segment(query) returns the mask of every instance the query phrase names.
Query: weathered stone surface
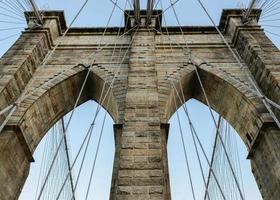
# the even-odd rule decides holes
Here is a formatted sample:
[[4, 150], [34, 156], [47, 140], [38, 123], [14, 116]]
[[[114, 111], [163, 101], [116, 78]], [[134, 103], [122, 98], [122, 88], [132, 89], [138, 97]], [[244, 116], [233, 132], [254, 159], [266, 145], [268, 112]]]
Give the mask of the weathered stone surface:
[[[20, 103], [0, 135], [0, 200], [12, 200], [17, 198], [26, 179], [34, 150], [49, 128], [61, 117], [72, 109], [87, 72], [88, 68], [94, 57], [95, 63], [90, 69], [90, 74], [78, 104], [93, 99], [100, 103], [103, 85], [105, 93], [114, 79], [114, 83], [110, 99], [105, 99], [103, 105], [115, 121], [114, 125], [116, 148], [110, 200], [170, 200], [170, 194], [166, 145], [168, 132], [168, 120], [175, 111], [174, 96], [178, 106], [182, 105], [173, 88], [172, 83], [180, 92], [180, 84], [186, 100], [194, 98], [206, 104], [202, 91], [197, 81], [193, 66], [188, 61], [187, 50], [177, 46], [185, 46], [187, 41], [193, 56], [199, 65], [198, 70], [212, 108], [221, 114], [237, 131], [248, 148], [254, 174], [264, 199], [278, 200], [280, 191], [280, 174], [279, 131], [259, 97], [252, 93], [248, 88], [253, 88], [246, 71], [242, 70], [213, 27], [183, 27], [185, 38], [178, 27], [168, 27], [169, 37], [166, 33], [166, 27], [161, 27], [162, 33], [146, 28], [145, 24], [120, 38], [117, 36], [119, 28], [109, 28], [102, 40], [100, 38], [105, 28], [72, 28], [61, 42], [51, 58], [43, 68], [42, 61], [59, 40], [66, 27], [62, 12], [47, 12], [44, 27], [36, 29], [27, 29], [0, 60], [0, 108], [4, 108], [17, 100], [23, 92], [28, 95]], [[220, 26], [227, 40], [241, 58], [245, 69], [248, 67], [263, 93], [276, 102], [280, 101], [279, 51], [269, 40], [254, 20], [245, 26], [241, 21], [241, 12], [237, 10], [225, 10], [222, 16]], [[1, 123], [7, 117], [7, 113], [0, 118]], [[159, 24], [154, 23], [155, 27], [160, 30]], [[121, 33], [128, 30], [121, 28]], [[101, 46], [103, 50], [96, 53]], [[258, 18], [258, 11], [254, 15]], [[275, 110], [279, 118], [279, 111]]]

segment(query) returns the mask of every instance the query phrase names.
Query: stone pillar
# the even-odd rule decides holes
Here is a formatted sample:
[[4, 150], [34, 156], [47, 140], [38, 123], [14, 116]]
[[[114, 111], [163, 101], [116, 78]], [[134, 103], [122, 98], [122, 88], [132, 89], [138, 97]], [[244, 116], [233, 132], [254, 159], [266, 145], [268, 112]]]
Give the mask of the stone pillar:
[[159, 109], [159, 102], [157, 82], [157, 75], [155, 67], [155, 35], [144, 28], [140, 28], [137, 32], [133, 34], [128, 76], [128, 88], [126, 98], [126, 103], [124, 121], [122, 128], [116, 131], [116, 155], [114, 168], [111, 195], [110, 200], [134, 200], [139, 199], [144, 200], [149, 199], [168, 200], [170, 199], [166, 143], [168, 129], [166, 125], [161, 125]]
[[28, 149], [23, 147], [25, 141], [21, 137], [21, 132], [14, 130], [9, 130], [5, 129], [7, 130], [2, 131], [0, 135], [0, 165], [1, 163], [0, 172], [0, 184], [1, 182], [0, 191], [0, 200], [11, 200], [18, 199], [23, 186], [28, 175], [30, 163], [29, 162], [33, 160], [31, 155]]
[[[29, 28], [25, 30], [16, 42], [11, 47], [0, 59], [0, 67], [1, 71], [0, 76], [0, 110], [13, 103], [17, 100], [29, 82], [47, 54], [55, 43], [57, 39], [65, 29], [66, 25], [63, 15], [63, 12], [44, 12], [44, 18], [45, 22], [43, 27], [35, 29], [31, 27], [31, 20], [27, 17], [27, 21]], [[32, 148], [27, 144], [24, 134], [21, 130], [19, 123], [12, 126], [6, 125], [4, 129], [0, 134], [0, 200], [13, 200], [18, 199], [22, 188], [28, 175], [30, 164], [33, 160], [32, 155]], [[0, 116], [0, 124], [2, 125], [8, 112]]]
[[[274, 46], [272, 42], [267, 37], [257, 22], [260, 16], [260, 10], [253, 10], [250, 22], [246, 24], [242, 23], [242, 13], [238, 10], [233, 11], [229, 10], [224, 12], [224, 17], [221, 21], [221, 26], [232, 41], [231, 41], [235, 46], [236, 51], [246, 64], [254, 79], [263, 93], [276, 102], [279, 102], [280, 97], [279, 70], [279, 61], [275, 58], [279, 57], [280, 53], [278, 48]], [[268, 114], [266, 118], [270, 120], [264, 122], [261, 129], [255, 131], [256, 136], [247, 135], [249, 147], [249, 155], [248, 157], [251, 161], [252, 170], [261, 193], [264, 200], [278, 200], [280, 196], [280, 130]], [[276, 108], [274, 110], [279, 119], [280, 113]]]
[[252, 146], [249, 156], [252, 166], [252, 170], [264, 200], [278, 200], [280, 196], [280, 152], [279, 154], [280, 146], [280, 131], [278, 127], [277, 127], [275, 123], [267, 123], [263, 125], [263, 126]]

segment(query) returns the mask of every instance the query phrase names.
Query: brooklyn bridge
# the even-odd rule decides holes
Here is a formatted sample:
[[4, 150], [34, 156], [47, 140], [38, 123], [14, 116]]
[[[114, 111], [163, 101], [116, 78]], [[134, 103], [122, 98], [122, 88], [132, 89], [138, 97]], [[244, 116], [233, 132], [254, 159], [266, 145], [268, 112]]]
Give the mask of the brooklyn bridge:
[[280, 0], [270, 0], [231, 1], [225, 2], [202, 0], [109, 0], [97, 1], [91, 0], [70, 1], [0, 0], [0, 115], [0, 200], [68, 200], [89, 199], [104, 200], [185, 200], [189, 199], [220, 200], [280, 200], [280, 50]]

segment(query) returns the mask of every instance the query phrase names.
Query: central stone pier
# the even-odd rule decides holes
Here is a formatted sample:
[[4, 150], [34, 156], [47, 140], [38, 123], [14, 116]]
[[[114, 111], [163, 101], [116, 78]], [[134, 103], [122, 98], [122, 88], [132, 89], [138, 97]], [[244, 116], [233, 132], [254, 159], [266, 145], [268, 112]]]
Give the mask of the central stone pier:
[[[122, 126], [115, 126], [116, 142], [116, 152], [111, 194], [110, 200], [143, 199], [150, 199], [169, 200], [170, 196], [169, 181], [167, 159], [167, 144], [168, 124], [161, 124], [159, 106], [159, 100], [157, 71], [155, 68], [155, 32], [146, 28], [146, 20], [143, 15], [140, 19], [140, 23], [133, 34], [131, 34], [131, 47], [129, 63], [127, 90], [125, 106], [124, 123]], [[156, 25], [154, 19], [149, 26]], [[131, 20], [131, 25], [138, 22]]]

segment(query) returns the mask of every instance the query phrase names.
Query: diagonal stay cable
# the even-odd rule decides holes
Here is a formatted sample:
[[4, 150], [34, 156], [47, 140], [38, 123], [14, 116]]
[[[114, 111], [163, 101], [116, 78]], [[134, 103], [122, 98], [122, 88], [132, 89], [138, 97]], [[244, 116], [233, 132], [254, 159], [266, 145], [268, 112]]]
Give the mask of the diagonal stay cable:
[[[213, 172], [213, 168], [210, 168], [210, 162], [208, 158], [204, 148], [196, 131], [194, 127], [192, 125], [193, 129], [193, 132], [198, 142], [199, 146], [201, 149], [204, 157], [211, 171], [215, 181], [222, 196], [223, 196], [223, 200], [225, 200], [225, 196], [221, 186], [214, 171]], [[182, 105], [184, 104], [183, 100], [181, 98], [177, 89], [174, 84], [173, 80], [171, 78], [170, 80], [172, 85], [171, 85], [173, 89], [174, 89], [177, 96]], [[186, 110], [184, 109], [188, 107], [187, 106], [183, 107], [186, 115], [187, 116], [189, 116], [188, 110]]]
[[180, 0], [176, 0], [176, 1], [171, 3], [171, 5], [170, 5], [166, 8], [160, 13], [157, 15], [156, 16], [156, 17], [160, 17], [160, 16], [165, 14], [168, 10], [177, 4]]
[[[109, 91], [110, 93], [110, 88], [112, 88], [115, 80], [118, 74], [121, 67], [121, 65], [124, 61], [127, 54], [134, 39], [134, 36], [132, 36], [132, 38], [130, 42], [129, 46], [126, 51], [116, 71], [114, 74], [114, 76], [110, 83], [109, 88], [106, 93], [103, 99], [99, 105], [98, 103], [98, 109], [96, 113], [98, 114], [99, 111], [101, 107], [104, 103], [105, 100], [108, 95]], [[81, 151], [81, 149], [85, 143], [87, 138], [90, 134], [89, 130], [88, 132], [82, 143], [82, 144], [72, 164], [71, 170], [72, 170]], [[67, 176], [67, 177], [66, 177], [63, 185], [61, 186], [64, 187], [65, 183], [69, 175], [69, 172]], [[139, 27], [136, 29], [136, 33], [138, 31]], [[105, 87], [105, 84], [102, 86]], [[96, 118], [95, 116], [94, 120], [95, 122], [95, 118]]]
[[[69, 119], [66, 125], [65, 130], [63, 134], [63, 136], [66, 134], [71, 121], [74, 114], [79, 101], [85, 86], [88, 79], [90, 73], [90, 69], [87, 69], [87, 72], [81, 87], [79, 91], [78, 97], [76, 99], [73, 110], [71, 111]], [[51, 162], [51, 164], [46, 175], [46, 177], [44, 181], [38, 196], [37, 200], [41, 199], [42, 194], [46, 185], [47, 181], [52, 169], [58, 154], [60, 148], [63, 142], [63, 137], [62, 138], [59, 143], [57, 149]]]
[[[207, 184], [205, 178], [204, 172], [203, 171], [202, 164], [198, 150], [196, 141], [194, 135], [194, 130], [195, 132], [194, 127], [192, 121], [190, 117], [188, 109], [185, 103], [183, 105], [183, 107], [185, 112], [188, 120], [189, 125], [192, 138], [193, 143], [195, 148], [196, 155], [198, 160], [198, 165], [199, 163], [200, 170], [202, 177], [205, 188], [206, 188], [207, 188]], [[183, 102], [186, 102], [186, 100], [183, 92], [183, 88], [181, 82], [179, 83], [180, 87], [180, 91], [183, 99]], [[206, 189], [206, 193], [205, 193], [209, 200], [210, 200], [210, 197], [208, 193], [207, 189]]]
[[[214, 26], [216, 30], [228, 48], [239, 65], [241, 69], [244, 69], [244, 67], [240, 60], [227, 41], [217, 26], [213, 19], [204, 5], [201, 0], [197, 0], [200, 5], [208, 17], [211, 22]], [[269, 112], [271, 116], [274, 120], [279, 128], [280, 128], [280, 123], [278, 119], [268, 103], [263, 97], [261, 100]], [[251, 83], [255, 89], [259, 94], [263, 96], [262, 92], [254, 80], [250, 71], [246, 68], [246, 70], [245, 72], [248, 77], [248, 79]], [[195, 66], [196, 73], [198, 74], [197, 69]], [[217, 127], [217, 123], [215, 121], [215, 123]], [[239, 187], [240, 193], [241, 191]]]
[[188, 158], [186, 150], [186, 147], [184, 137], [182, 131], [182, 127], [180, 118], [178, 112], [178, 107], [176, 102], [175, 95], [173, 97], [174, 99], [174, 103], [176, 111], [176, 115], [179, 127], [180, 136], [183, 147], [184, 155], [187, 168], [188, 175], [191, 188], [193, 200], [197, 199], [195, 197], [195, 196], [193, 183], [191, 174], [190, 169]]
[[[93, 126], [97, 115], [107, 96], [114, 83], [114, 81], [116, 77], [117, 76], [121, 66], [121, 64], [120, 64], [115, 73], [112, 81], [103, 99], [100, 104], [98, 104], [97, 110], [91, 127]], [[76, 162], [86, 141], [87, 138], [90, 137], [90, 131], [91, 133], [90, 129], [84, 138], [76, 156], [72, 164], [71, 169], [72, 170], [75, 165]], [[69, 172], [68, 174], [64, 180], [64, 182], [60, 190], [62, 190], [64, 186], [69, 175]], [[128, 47], [127, 50], [122, 60], [122, 64], [123, 63], [126, 55], [129, 49]], [[134, 38], [134, 36], [129, 44], [131, 45]], [[102, 86], [105, 87], [105, 84]], [[136, 33], [138, 30], [137, 28]]]
[[[190, 55], [189, 60], [191, 61], [192, 57], [191, 58], [190, 54], [191, 52], [187, 43], [185, 39], [187, 49], [188, 51], [189, 57]], [[181, 28], [178, 18], [179, 17], [176, 17], [177, 16], [176, 13], [175, 9], [172, 5], [174, 13], [178, 23], [178, 24]], [[236, 179], [236, 175], [235, 177], [234, 171], [232, 171], [235, 179], [236, 181], [236, 184], [239, 186], [238, 183], [238, 181]], [[238, 187], [240, 194], [241, 198], [244, 199], [241, 191], [240, 188]], [[184, 36], [184, 34], [182, 28], [180, 29], [183, 36]], [[214, 121], [215, 123], [216, 129], [217, 127], [216, 121]], [[214, 120], [215, 120], [213, 117], [212, 113], [211, 115], [213, 119]], [[170, 0], [170, 4], [171, 3], [173, 2]], [[210, 107], [210, 111], [212, 111], [211, 109]], [[233, 52], [232, 49], [231, 51]], [[239, 59], [238, 61], [240, 62]]]
[[[85, 151], [82, 159], [82, 162], [79, 169], [78, 174], [75, 185], [74, 190], [76, 190], [81, 173], [84, 163], [86, 154], [87, 153], [86, 151], [88, 147], [90, 140], [92, 132], [91, 134], [90, 132], [90, 136], [88, 141], [86, 145]], [[101, 94], [99, 101], [100, 102], [102, 101], [103, 93], [104, 93], [105, 85], [107, 84], [107, 80], [106, 79], [102, 89]], [[110, 59], [110, 65], [112, 64], [113, 56], [115, 52], [116, 48], [116, 42], [114, 46], [113, 52]], [[108, 25], [112, 15], [110, 15], [107, 25]], [[118, 34], [120, 34], [120, 28], [121, 30], [120, 26], [119, 29]], [[95, 120], [95, 118], [93, 123], [94, 125]], [[101, 42], [103, 40], [100, 40], [100, 44]], [[113, 11], [115, 7], [116, 6], [114, 6]], [[98, 108], [100, 109], [102, 107]], [[98, 115], [94, 116], [97, 117], [97, 116]], [[99, 113], [99, 109], [98, 111]]]
[[199, 82], [199, 84], [201, 88], [207, 104], [208, 108], [209, 111], [213, 121], [218, 133], [218, 136], [221, 142], [223, 150], [224, 150], [226, 158], [230, 167], [232, 174], [234, 178], [234, 180], [238, 189], [241, 199], [244, 200], [244, 196], [241, 189], [237, 178], [235, 173], [231, 162], [227, 151], [221, 135], [220, 132], [219, 128], [218, 130], [218, 125], [215, 119], [210, 103], [208, 98], [204, 87], [202, 83], [201, 78], [199, 74], [196, 66], [194, 64], [195, 70], [195, 72]]
[[[213, 167], [213, 166], [215, 155], [218, 139], [218, 132], [216, 129], [216, 133], [213, 146], [212, 151], [210, 165], [208, 172], [208, 175], [207, 180], [205, 193], [204, 198], [204, 200], [206, 199], [206, 194], [208, 194], [208, 190], [210, 182], [211, 174], [211, 170], [209, 169]], [[218, 129], [220, 129], [221, 123], [221, 115], [219, 115], [218, 122]]]
[[[37, 88], [29, 93], [27, 93], [28, 91], [28, 87], [25, 88], [25, 92], [23, 92], [19, 98], [13, 103], [12, 104], [7, 106], [0, 111], [0, 113], [2, 113], [4, 109], [5, 111], [6, 112], [8, 108], [13, 107], [18, 107], [22, 101], [23, 101], [32, 95], [40, 89], [59, 77], [65, 75], [63, 74], [67, 73], [68, 69], [65, 69], [60, 72], [58, 76], [54, 77], [54, 78], [49, 80], [42, 85], [42, 86]], [[123, 37], [132, 31], [137, 27], [135, 26], [133, 26], [133, 27], [126, 31], [120, 36], [116, 39], [119, 39]], [[95, 52], [96, 52], [94, 56], [96, 57], [103, 49], [109, 45], [110, 45], [109, 41], [106, 45], [102, 46], [102, 48], [98, 48]], [[5, 125], [3, 122], [2, 124], [3, 128]], [[0, 129], [0, 134], [2, 130], [3, 129]]]
[[[273, 101], [266, 96], [262, 94], [259, 93], [256, 89], [252, 90], [253, 89], [249, 88], [251, 92], [252, 92], [256, 95], [262, 99], [263, 99], [271, 105], [278, 109], [280, 109], [280, 105], [277, 103]], [[182, 46], [175, 41], [170, 38], [169, 34], [168, 34], [167, 34], [169, 41], [173, 43], [177, 46], [184, 49], [188, 52], [189, 52], [188, 46], [186, 44], [186, 47]], [[164, 35], [162, 31], [152, 27], [152, 29], [156, 31], [158, 33], [162, 35]], [[233, 79], [237, 81], [244, 86], [247, 87], [249, 87], [235, 78], [234, 77], [230, 77]], [[220, 67], [219, 70], [221, 70]], [[168, 33], [168, 29], [167, 32]], [[269, 110], [271, 110], [270, 108]], [[280, 19], [279, 20], [280, 22]]]
[[[88, 198], [89, 193], [91, 185], [94, 172], [95, 168], [96, 162], [98, 155], [100, 147], [100, 145], [103, 134], [104, 127], [107, 115], [107, 112], [105, 111], [102, 124], [101, 130], [99, 135], [98, 142], [96, 150], [94, 157], [94, 161], [92, 167], [91, 173], [90, 174], [90, 178], [87, 189], [86, 194], [85, 200], [89, 199]], [[109, 99], [110, 99], [111, 95], [110, 95]], [[107, 101], [109, 102], [109, 100]]]
[[21, 22], [17, 22], [2, 20], [0, 20], [0, 23], [10, 24], [14, 24], [27, 25], [25, 23]]
[[[94, 117], [92, 121], [89, 129], [88, 130], [89, 135], [88, 133], [86, 137], [87, 139], [88, 137], [87, 141], [84, 152], [81, 163], [79, 169], [78, 173], [74, 187], [74, 190], [75, 192], [78, 185], [80, 178], [80, 177], [84, 164], [87, 153], [88, 148], [92, 137], [94, 125], [97, 118], [100, 110], [102, 106], [99, 106], [99, 103], [96, 109]], [[99, 102], [103, 102], [103, 100], [102, 100], [105, 88], [106, 83], [107, 85], [107, 79], [103, 85], [101, 93], [99, 100]], [[61, 188], [59, 193], [56, 199], [59, 199], [60, 193], [61, 193], [64, 186], [64, 184]], [[71, 167], [69, 171], [70, 172], [69, 175], [70, 177], [71, 171]], [[77, 159], [78, 157], [78, 153], [76, 157]], [[104, 101], [105, 99], [107, 97], [104, 97]], [[64, 180], [67, 180], [68, 176], [67, 178]], [[83, 141], [82, 146], [84, 143]], [[111, 88], [107, 89], [110, 90], [110, 89]], [[111, 96], [111, 93], [110, 94]], [[74, 167], [74, 164], [73, 165]]]
[[[66, 131], [62, 134], [65, 135], [67, 131], [72, 118], [76, 107], [77, 107], [78, 102], [81, 96], [83, 90], [88, 79], [90, 73], [90, 69], [89, 67], [83, 83], [81, 88], [76, 102], [75, 103], [74, 108], [70, 115], [70, 117], [68, 121], [66, 126], [65, 130]], [[38, 198], [38, 200], [40, 199], [43, 192], [45, 186], [47, 182], [47, 180], [50, 174], [56, 158], [60, 148], [63, 141], [63, 137], [59, 143], [58, 147], [55, 154], [50, 167], [46, 176], [46, 178], [43, 184], [40, 192]], [[80, 13], [85, 6], [88, 1], [88, 0], [83, 4], [83, 5], [79, 12]], [[79, 16], [77, 14], [74, 19], [75, 19]], [[107, 28], [103, 31], [105, 32], [107, 29]], [[74, 21], [73, 19], [72, 23]], [[101, 44], [100, 42], [99, 46]], [[109, 24], [108, 22], [107, 24]], [[105, 85], [104, 86], [105, 88]]]
[[[71, 22], [69, 26], [63, 34], [62, 37], [60, 37], [57, 43], [50, 53], [48, 54], [47, 55], [43, 61], [42, 66], [43, 67], [44, 67], [53, 54], [54, 52], [57, 48], [61, 42], [62, 40], [66, 35], [69, 30], [80, 14], [87, 4], [89, 0], [85, 0], [85, 1], [80, 9]], [[0, 133], [2, 130], [2, 126], [5, 126], [5, 123], [2, 123], [1, 127], [0, 128]], [[28, 91], [26, 90], [22, 93], [22, 97], [26, 95], [24, 94]], [[14, 109], [11, 111], [14, 111], [8, 114], [11, 116], [12, 116], [13, 112], [17, 109]], [[9, 120], [8, 118], [7, 120]]]
[[[191, 133], [193, 140], [196, 153], [196, 157], [197, 156], [200, 169], [200, 170], [205, 187], [206, 187], [206, 183], [204, 173], [202, 167], [202, 165], [200, 157], [198, 152], [197, 145], [194, 139], [192, 127], [192, 122], [191, 124], [190, 120], [189, 120], [189, 124]], [[178, 16], [173, 6], [171, 6], [174, 14], [176, 18], [178, 24], [179, 24], [182, 33], [182, 28], [181, 28]], [[182, 88], [181, 86], [181, 92], [185, 103], [185, 99]], [[189, 56], [191, 56], [191, 52], [189, 48], [188, 48], [188, 52]], [[169, 37], [170, 37], [169, 32], [166, 26], [166, 31]], [[173, 50], [171, 42], [169, 42], [171, 50]], [[163, 19], [166, 24], [165, 15], [163, 15]], [[185, 41], [185, 36], [182, 34], [183, 37], [186, 44], [187, 44], [186, 39]], [[162, 6], [162, 0], [160, 0], [161, 8]], [[169, 1], [171, 5], [172, 5], [172, 1]], [[183, 107], [185, 107], [185, 104], [183, 104]], [[189, 119], [189, 115], [188, 117], [187, 115], [188, 119]], [[186, 108], [183, 109], [187, 110]], [[210, 199], [209, 195], [208, 198]], [[188, 45], [186, 46], [188, 47]], [[162, 33], [162, 30], [161, 31]]]
[[[71, 191], [73, 196], [73, 200], [75, 200], [75, 194], [73, 182], [73, 177], [71, 171], [71, 164], [70, 160], [69, 151], [67, 139], [66, 134], [64, 134], [63, 137], [65, 150], [67, 163], [68, 170], [70, 173], [70, 181]], [[62, 131], [65, 132], [65, 126], [64, 119], [62, 116], [61, 121]]]

